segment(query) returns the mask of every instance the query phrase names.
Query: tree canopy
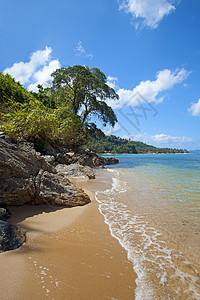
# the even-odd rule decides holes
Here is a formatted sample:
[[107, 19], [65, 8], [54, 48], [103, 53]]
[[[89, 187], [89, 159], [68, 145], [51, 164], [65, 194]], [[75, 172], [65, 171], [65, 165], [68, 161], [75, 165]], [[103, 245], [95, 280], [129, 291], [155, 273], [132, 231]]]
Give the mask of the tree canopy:
[[10, 75], [6, 74], [0, 73], [0, 130], [4, 131], [14, 138], [18, 138], [22, 137], [34, 143], [43, 147], [48, 144], [53, 142], [65, 144], [71, 149], [75, 149], [85, 143], [88, 123], [86, 122], [91, 114], [97, 115], [104, 124], [110, 123], [113, 127], [117, 119], [111, 107], [108, 106], [104, 100], [108, 98], [114, 99], [118, 97], [114, 90], [106, 84], [106, 76], [98, 69], [78, 66], [59, 69], [53, 73], [53, 85], [49, 88], [43, 88], [42, 85], [38, 85], [38, 92], [30, 92], [19, 83], [21, 82], [16, 82]]
[[98, 68], [90, 68], [86, 66], [75, 65], [75, 66], [66, 68], [62, 68], [57, 70], [52, 74], [53, 80], [53, 85], [52, 90], [54, 94], [54, 102], [60, 101], [64, 102], [75, 115], [79, 115], [81, 118], [82, 125], [85, 123], [89, 116], [95, 115], [102, 121], [104, 125], [108, 123], [113, 127], [117, 121], [116, 115], [110, 106], [104, 101], [109, 98], [112, 99], [118, 99], [118, 96], [113, 88], [109, 87], [106, 83], [106, 78], [105, 74], [101, 72]]

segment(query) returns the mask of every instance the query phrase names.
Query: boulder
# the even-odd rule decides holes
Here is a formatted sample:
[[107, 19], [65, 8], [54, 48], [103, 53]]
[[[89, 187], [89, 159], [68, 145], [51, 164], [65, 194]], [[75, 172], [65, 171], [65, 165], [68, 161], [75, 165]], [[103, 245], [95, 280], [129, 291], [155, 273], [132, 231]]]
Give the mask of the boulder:
[[18, 226], [17, 226], [10, 224], [7, 222], [0, 220], [0, 253], [6, 251], [16, 249], [22, 246], [26, 239], [26, 234], [24, 230]]
[[64, 174], [58, 174], [54, 167], [51, 165], [41, 156], [34, 150], [32, 146], [27, 143], [23, 143], [18, 145], [9, 143], [2, 139], [0, 139], [0, 205], [4, 206], [15, 205], [49, 203], [53, 205], [60, 205], [71, 206], [84, 205], [90, 201], [89, 197], [80, 189], [79, 189], [68, 180]]
[[112, 158], [105, 158], [105, 165], [118, 164], [119, 162], [119, 160], [115, 158], [111, 157]]
[[62, 165], [60, 164], [55, 167], [57, 172], [63, 174], [67, 175], [68, 177], [73, 176], [77, 177], [82, 176], [86, 177], [90, 179], [94, 179], [95, 177], [94, 171], [93, 171], [91, 167], [87, 166], [83, 166], [76, 163], [74, 164], [66, 165]]
[[51, 145], [47, 145], [47, 147], [45, 151], [45, 154], [48, 155], [56, 157], [57, 153], [57, 152]]
[[81, 206], [85, 204], [90, 202], [90, 198], [82, 189], [78, 189], [66, 176], [66, 175], [61, 173], [55, 174], [50, 173], [46, 171], [41, 170], [38, 175], [35, 182], [36, 190], [34, 201], [33, 200], [32, 204], [48, 203], [54, 205], [58, 205], [71, 207], [76, 206]]
[[98, 155], [94, 152], [87, 149], [88, 150], [81, 150], [80, 152], [76, 153], [72, 156], [71, 157], [73, 163], [77, 163], [84, 166], [88, 166], [92, 168], [96, 167], [103, 166], [111, 164], [116, 164], [120, 161], [114, 158], [105, 158]]
[[72, 160], [70, 155], [66, 154], [62, 155], [64, 154], [58, 153], [60, 154], [57, 154], [55, 161], [60, 164], [64, 164], [68, 165], [72, 163]]
[[44, 155], [42, 156], [47, 163], [51, 165], [54, 165], [55, 161], [55, 157], [50, 155]]

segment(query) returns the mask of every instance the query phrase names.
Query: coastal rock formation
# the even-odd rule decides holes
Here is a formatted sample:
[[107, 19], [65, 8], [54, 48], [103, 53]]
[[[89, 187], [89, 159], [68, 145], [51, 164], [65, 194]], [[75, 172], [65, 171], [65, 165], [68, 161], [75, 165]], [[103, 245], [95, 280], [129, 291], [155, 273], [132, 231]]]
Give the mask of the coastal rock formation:
[[[89, 196], [81, 189], [79, 189], [67, 178], [71, 176], [84, 176], [90, 179], [94, 179], [95, 175], [92, 168], [102, 166], [113, 163], [118, 163], [118, 160], [111, 158], [105, 158], [101, 157], [89, 150], [84, 150], [77, 153], [67, 153], [65, 148], [59, 153], [51, 146], [49, 146], [47, 155], [42, 155], [34, 150], [34, 145], [22, 139], [19, 140], [18, 144], [12, 143], [12, 139], [8, 136], [1, 132], [0, 135], [0, 206], [6, 207], [10, 205], [38, 204], [47, 203], [53, 205], [68, 206], [70, 207], [83, 205], [90, 202]], [[24, 243], [26, 238], [24, 230], [18, 226], [13, 225], [7, 222], [10, 215], [6, 209], [0, 207], [0, 252], [6, 251], [19, 248]]]
[[[58, 149], [55, 150], [52, 146], [49, 146], [48, 150], [43, 157], [48, 162], [53, 165], [62, 164], [66, 165], [77, 164], [84, 166], [88, 166], [92, 168], [100, 167], [104, 167], [106, 165], [114, 164], [118, 164], [120, 160], [110, 157], [112, 158], [105, 158], [98, 155], [94, 152], [88, 149], [84, 150], [81, 150], [75, 153], [73, 152], [69, 153], [65, 152], [68, 150], [64, 147], [60, 147], [58, 152], [57, 153]], [[51, 150], [50, 152], [49, 150], [50, 148]]]
[[84, 166], [89, 166], [92, 168], [102, 166], [119, 163], [119, 160], [114, 158], [105, 158], [98, 155], [94, 152], [89, 150], [83, 150], [79, 152], [74, 154], [71, 158], [73, 162], [73, 163], [77, 163]]
[[68, 176], [76, 176], [74, 177], [83, 176], [88, 177], [90, 179], [94, 179], [95, 177], [94, 171], [93, 171], [91, 167], [87, 166], [83, 166], [76, 163], [74, 164], [66, 165], [60, 164], [55, 167], [56, 171], [59, 173], [64, 174]]
[[41, 170], [37, 176], [35, 180], [35, 196], [32, 204], [48, 203], [54, 205], [62, 205], [71, 207], [76, 206], [81, 206], [85, 204], [90, 202], [89, 196], [81, 189], [79, 189], [62, 173], [53, 174], [46, 171]]
[[80, 189], [79, 189], [67, 179], [65, 175], [57, 172], [53, 166], [49, 164], [46, 160], [35, 151], [32, 146], [27, 143], [22, 143], [18, 145], [9, 143], [2, 139], [0, 139], [0, 205], [4, 206], [13, 205], [22, 205], [27, 203], [32, 204], [49, 203], [53, 205], [75, 206], [80, 205], [84, 205], [90, 201], [89, 197]]
[[3, 252], [10, 250], [16, 249], [22, 246], [26, 239], [26, 235], [25, 230], [24, 230], [18, 226], [17, 226], [10, 224], [7, 222], [0, 220], [0, 253]]

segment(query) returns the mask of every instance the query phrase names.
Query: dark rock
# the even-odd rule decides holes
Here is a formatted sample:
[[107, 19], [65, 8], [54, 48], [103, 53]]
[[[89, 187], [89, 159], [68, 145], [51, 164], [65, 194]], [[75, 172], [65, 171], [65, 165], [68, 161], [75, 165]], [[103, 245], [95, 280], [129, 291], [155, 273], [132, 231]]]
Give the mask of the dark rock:
[[0, 132], [0, 139], [2, 139], [8, 142], [9, 144], [11, 141], [11, 137], [10, 139], [9, 135], [5, 134], [4, 132]]
[[77, 177], [81, 176], [88, 177], [90, 179], [94, 179], [95, 177], [94, 171], [93, 171], [91, 167], [87, 166], [83, 166], [78, 164], [62, 165], [60, 164], [55, 167], [58, 173], [61, 173], [66, 175], [70, 177], [70, 176]]
[[27, 143], [23, 143], [18, 145], [10, 144], [0, 139], [0, 205], [4, 206], [13, 205], [22, 205], [27, 203], [32, 204], [49, 203], [53, 205], [58, 205], [73, 206], [86, 204], [90, 201], [89, 197], [81, 190], [79, 189], [68, 180], [64, 174], [56, 174], [55, 168], [51, 165], [41, 156], [34, 150], [32, 146]]
[[21, 228], [18, 226], [17, 226], [10, 224], [7, 222], [0, 220], [0, 253], [6, 251], [16, 249], [22, 246], [25, 241], [26, 237], [25, 231]]
[[51, 145], [47, 145], [47, 147], [45, 151], [46, 156], [47, 155], [50, 155], [56, 157], [57, 153], [57, 152]]
[[105, 165], [118, 164], [119, 162], [119, 160], [115, 158], [111, 157], [112, 158], [105, 158]]
[[60, 154], [57, 154], [55, 161], [59, 163], [60, 164], [64, 164], [68, 165], [72, 163], [72, 160], [70, 155], [66, 154], [62, 155], [64, 154], [58, 153]]
[[84, 166], [90, 166], [91, 168], [108, 165], [111, 164], [116, 164], [120, 161], [114, 158], [105, 158], [98, 155], [92, 151], [88, 150], [83, 150], [79, 152], [74, 154], [71, 158], [73, 162], [73, 163], [77, 163]]
[[8, 214], [6, 209], [4, 208], [0, 208], [0, 220], [4, 220], [8, 218]]

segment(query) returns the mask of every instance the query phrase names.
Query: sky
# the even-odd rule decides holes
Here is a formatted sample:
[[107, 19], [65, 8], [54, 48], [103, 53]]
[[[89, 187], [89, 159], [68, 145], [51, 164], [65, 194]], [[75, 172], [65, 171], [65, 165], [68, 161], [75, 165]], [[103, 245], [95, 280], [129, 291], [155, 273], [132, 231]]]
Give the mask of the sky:
[[8, 73], [30, 90], [36, 91], [39, 83], [47, 87], [51, 81], [51, 73], [58, 68], [76, 65], [85, 65], [99, 68], [107, 77], [107, 83], [117, 91], [120, 100], [115, 101], [105, 100], [113, 108], [118, 118], [118, 122], [114, 128], [99, 126], [105, 133], [141, 141], [154, 146], [193, 149], [200, 149], [200, 40], [199, 36], [200, 20], [200, 0], [105, 0], [97, 1], [93, 0], [77, 1], [59, 0], [27, 1], [23, 0], [15, 1], [1, 1], [0, 16], [0, 72]]

